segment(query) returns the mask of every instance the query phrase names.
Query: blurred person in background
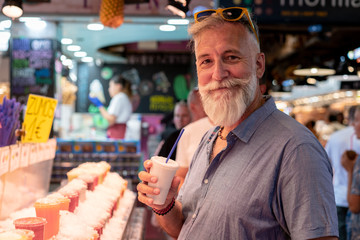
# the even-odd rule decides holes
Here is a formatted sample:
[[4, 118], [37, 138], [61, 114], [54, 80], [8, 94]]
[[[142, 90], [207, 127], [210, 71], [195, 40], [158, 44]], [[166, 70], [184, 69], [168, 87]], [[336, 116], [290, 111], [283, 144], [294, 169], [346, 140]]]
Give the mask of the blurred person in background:
[[106, 109], [101, 101], [96, 97], [89, 95], [89, 100], [97, 107], [98, 107], [101, 114], [108, 122], [109, 126], [107, 130], [107, 134], [108, 138], [113, 139], [125, 139], [126, 125], [127, 121], [129, 120], [133, 111], [131, 100], [132, 94], [131, 87], [131, 83], [119, 74], [110, 80], [109, 85], [108, 91], [111, 98], [110, 103], [107, 109]]
[[[177, 103], [176, 102], [174, 109], [174, 118], [173, 120], [176, 130], [169, 135], [166, 139], [161, 141], [158, 146], [157, 149], [154, 154], [156, 156], [161, 156], [166, 157], [170, 154], [171, 149], [180, 133], [181, 129], [187, 125], [191, 122], [191, 114], [187, 104], [185, 101], [181, 101]], [[171, 159], [175, 160], [176, 158], [176, 148], [175, 150], [170, 157]]]
[[162, 228], [170, 235], [178, 239], [229, 239], [233, 240], [260, 239], [328, 239], [337, 239], [338, 234], [336, 210], [332, 181], [332, 170], [330, 162], [325, 151], [313, 134], [304, 126], [276, 108], [274, 99], [270, 96], [263, 96], [258, 82], [265, 72], [265, 55], [260, 50], [257, 27], [252, 21], [246, 8], [233, 7], [221, 9], [208, 9], [194, 14], [195, 21], [190, 27], [189, 32], [192, 37], [196, 60], [198, 84], [205, 112], [216, 126], [205, 134], [192, 160], [182, 188], [178, 191], [180, 180], [179, 176], [174, 177], [165, 204], [156, 206], [147, 194], [160, 194], [160, 189], [149, 187], [148, 182], [157, 182], [157, 178], [149, 173], [153, 162], [149, 160], [144, 162], [145, 171], [139, 171], [138, 200], [153, 209]]
[[319, 136], [314, 127], [315, 127], [315, 123], [317, 123], [313, 120], [311, 120], [307, 122], [306, 121], [305, 125], [314, 135], [318, 140]]
[[201, 101], [201, 97], [198, 88], [196, 88], [189, 92], [187, 100], [189, 108], [191, 113], [192, 119], [191, 123], [184, 127], [184, 132], [178, 143], [177, 147], [176, 160], [180, 166], [176, 174], [178, 176], [181, 178], [181, 183], [179, 187], [180, 188], [184, 180], [188, 170], [191, 161], [195, 152], [198, 147], [203, 136], [210, 128], [214, 126], [210, 121], [205, 112]]
[[344, 152], [348, 150], [353, 150], [356, 152], [360, 152], [360, 140], [356, 137], [353, 125], [354, 117], [356, 106], [351, 106], [348, 111], [348, 124], [350, 125], [342, 129], [331, 134], [329, 139], [326, 144], [325, 149], [329, 157], [332, 164], [333, 170], [333, 182], [335, 198], [338, 219], [339, 237], [340, 240], [347, 240], [346, 233], [346, 218], [348, 211], [347, 191], [348, 183], [348, 176], [347, 172], [341, 164], [341, 158]]
[[[360, 239], [360, 163], [359, 152], [355, 152], [354, 154], [349, 154], [349, 151], [345, 151], [342, 155], [341, 162], [342, 166], [346, 169], [347, 173], [347, 198], [350, 215], [349, 221], [347, 222], [348, 228], [347, 234], [347, 238], [351, 240], [356, 240]], [[356, 106], [353, 123], [354, 131], [357, 139], [360, 139], [360, 105]]]

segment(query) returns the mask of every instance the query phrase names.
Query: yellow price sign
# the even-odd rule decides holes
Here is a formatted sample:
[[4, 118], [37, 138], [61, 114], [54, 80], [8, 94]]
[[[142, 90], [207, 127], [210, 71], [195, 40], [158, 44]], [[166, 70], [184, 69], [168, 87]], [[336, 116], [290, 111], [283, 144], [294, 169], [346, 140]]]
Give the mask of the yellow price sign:
[[45, 142], [48, 140], [52, 125], [55, 111], [57, 104], [57, 100], [52, 98], [30, 94], [28, 99], [27, 104], [23, 126], [23, 130], [25, 130], [25, 135], [23, 135], [21, 141], [24, 143], [31, 142], [36, 143]]

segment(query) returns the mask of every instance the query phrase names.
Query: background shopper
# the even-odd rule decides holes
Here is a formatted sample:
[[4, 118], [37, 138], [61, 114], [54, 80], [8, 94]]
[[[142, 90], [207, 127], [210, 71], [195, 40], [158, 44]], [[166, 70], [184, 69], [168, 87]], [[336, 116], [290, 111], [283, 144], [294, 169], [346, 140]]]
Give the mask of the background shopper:
[[131, 83], [124, 78], [120, 74], [110, 80], [108, 89], [111, 100], [108, 108], [106, 110], [102, 103], [99, 99], [95, 97], [89, 96], [90, 101], [97, 107], [98, 107], [101, 114], [108, 122], [109, 126], [107, 130], [107, 136], [112, 139], [122, 139], [125, 137], [126, 127], [126, 123], [130, 118], [133, 110], [132, 105], [130, 100], [132, 95], [131, 88]]
[[[360, 238], [360, 158], [357, 152], [353, 160], [345, 151], [342, 156], [341, 163], [346, 170], [348, 174], [347, 197], [350, 213], [350, 219], [347, 224], [349, 225], [347, 234], [348, 239], [355, 240]], [[355, 112], [353, 124], [354, 129], [356, 137], [360, 140], [360, 106], [357, 106]]]
[[326, 144], [325, 149], [329, 157], [332, 164], [333, 170], [333, 182], [335, 198], [338, 219], [339, 235], [339, 240], [346, 240], [346, 218], [348, 210], [347, 192], [348, 182], [348, 176], [347, 172], [341, 164], [341, 158], [343, 153], [347, 150], [355, 150], [355, 152], [360, 152], [360, 140], [356, 137], [354, 129], [352, 125], [353, 123], [356, 106], [351, 106], [348, 111], [348, 122], [349, 126], [333, 133], [330, 137]]

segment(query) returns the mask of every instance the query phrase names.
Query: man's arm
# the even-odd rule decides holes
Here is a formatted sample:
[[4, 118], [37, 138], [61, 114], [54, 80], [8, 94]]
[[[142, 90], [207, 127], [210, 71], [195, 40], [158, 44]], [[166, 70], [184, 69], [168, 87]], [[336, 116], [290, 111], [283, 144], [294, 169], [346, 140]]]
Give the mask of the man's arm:
[[348, 174], [348, 185], [347, 198], [349, 205], [349, 210], [354, 213], [359, 213], [360, 211], [360, 197], [359, 195], [351, 194], [351, 190], [353, 175], [353, 171], [349, 171]]
[[346, 153], [347, 152], [344, 152], [341, 158], [341, 163], [343, 167], [344, 167], [348, 174], [348, 179], [347, 194], [347, 198], [349, 205], [349, 210], [354, 213], [359, 213], [360, 211], [360, 195], [352, 194], [351, 195], [351, 190], [353, 178], [353, 173], [355, 162], [358, 161], [358, 155], [356, 155], [355, 160], [350, 160]]
[[100, 109], [99, 110], [102, 116], [108, 121], [109, 125], [110, 126], [114, 124], [115, 124], [116, 118], [116, 116], [108, 113], [106, 109], [102, 106], [98, 108]]
[[156, 216], [159, 223], [163, 229], [164, 230], [171, 236], [175, 238], [179, 236], [180, 231], [184, 222], [182, 212], [182, 207], [180, 202], [179, 201], [175, 201], [175, 205], [171, 211], [165, 215], [163, 216], [158, 215]]
[[[178, 187], [180, 183], [180, 178], [175, 176], [173, 180], [166, 200], [163, 205], [157, 205], [153, 204], [153, 199], [146, 196], [146, 194], [152, 194], [157, 195], [161, 191], [157, 188], [153, 188], [147, 185], [148, 182], [157, 182], [157, 177], [153, 176], [149, 173], [152, 166], [152, 161], [148, 160], [144, 162], [145, 171], [141, 171], [138, 175], [141, 181], [137, 186], [138, 194], [138, 200], [143, 203], [152, 208], [158, 210], [162, 210], [166, 208], [171, 204], [172, 200], [176, 196]], [[163, 216], [157, 216], [158, 221], [164, 230], [170, 235], [176, 238], [179, 234], [181, 229], [184, 222], [184, 218], [182, 214], [182, 206], [180, 202], [176, 201], [174, 207], [167, 213]]]

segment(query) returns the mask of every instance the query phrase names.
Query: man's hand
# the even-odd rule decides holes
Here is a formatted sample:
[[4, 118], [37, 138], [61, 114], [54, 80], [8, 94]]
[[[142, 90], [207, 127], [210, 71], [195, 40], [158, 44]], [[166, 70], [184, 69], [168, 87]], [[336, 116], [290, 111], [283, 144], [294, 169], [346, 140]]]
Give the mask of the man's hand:
[[89, 94], [89, 100], [97, 107], [102, 107], [103, 105], [103, 103], [96, 97], [91, 97]]
[[343, 167], [344, 167], [346, 171], [351, 172], [352, 172], [357, 158], [358, 156], [356, 153], [355, 159], [350, 159], [347, 153], [347, 151], [345, 151], [342, 155], [341, 159], [341, 163]]
[[165, 202], [163, 205], [157, 205], [153, 204], [153, 199], [149, 197], [147, 197], [147, 194], [158, 195], [161, 191], [157, 188], [153, 188], [147, 185], [148, 182], [152, 182], [154, 183], [158, 181], [157, 177], [153, 176], [149, 173], [152, 166], [152, 160], [148, 160], [144, 162], [144, 166], [146, 170], [147, 171], [141, 171], [138, 175], [141, 181], [137, 186], [138, 194], [138, 200], [143, 203], [149, 206], [149, 207], [161, 210], [165, 208], [171, 203], [172, 199], [176, 196], [178, 187], [180, 183], [180, 178], [175, 176], [172, 182], [171, 187]]

